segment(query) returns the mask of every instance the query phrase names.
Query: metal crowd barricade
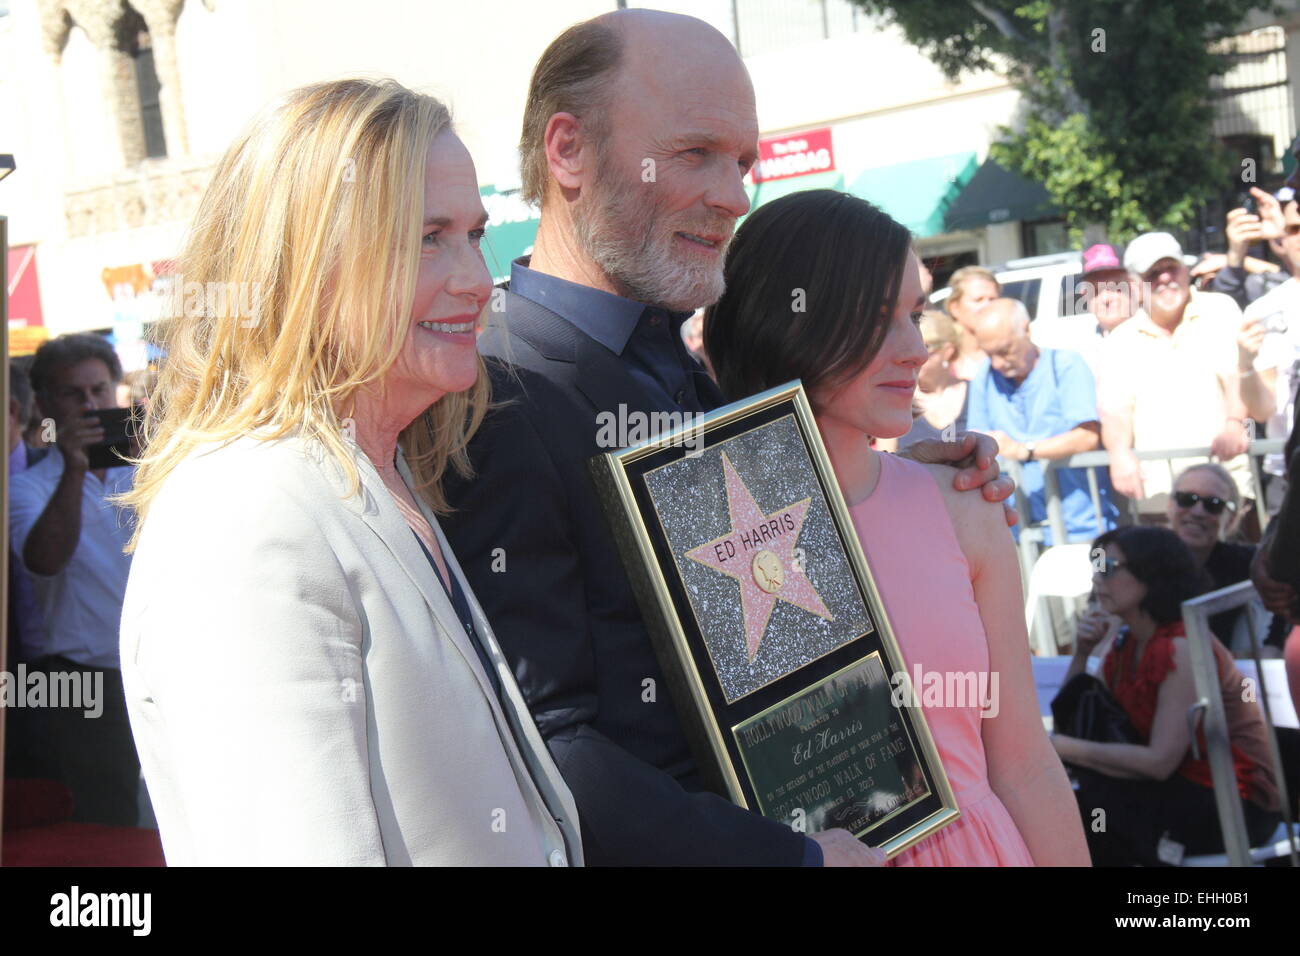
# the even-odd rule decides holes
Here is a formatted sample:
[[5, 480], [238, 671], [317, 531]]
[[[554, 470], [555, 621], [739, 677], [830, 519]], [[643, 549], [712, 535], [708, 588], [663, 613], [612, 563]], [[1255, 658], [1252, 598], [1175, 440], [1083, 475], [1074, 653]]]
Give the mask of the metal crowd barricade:
[[[1066, 459], [1044, 463], [1044, 490], [1047, 508], [1047, 522], [1052, 531], [1054, 541], [1065, 541], [1065, 527], [1058, 481], [1055, 471], [1060, 468], [1087, 468], [1094, 515], [1100, 523], [1101, 508], [1096, 469], [1110, 465], [1110, 453], [1101, 450], [1077, 454]], [[1263, 485], [1260, 461], [1265, 455], [1282, 453], [1285, 443], [1285, 438], [1252, 440], [1245, 453], [1249, 458], [1256, 502], [1262, 502]], [[1140, 461], [1172, 461], [1180, 459], [1199, 458], [1212, 462], [1213, 456], [1210, 447], [1145, 450], [1134, 453]], [[1136, 503], [1129, 500], [1129, 517], [1137, 519]], [[1259, 508], [1261, 526], [1267, 522], [1267, 515]], [[1171, 481], [1175, 477], [1170, 463]]]
[[[1198, 722], [1203, 715], [1205, 737], [1225, 851], [1231, 866], [1248, 866], [1252, 863], [1243, 810], [1237, 784], [1216, 658], [1211, 642], [1217, 639], [1210, 630], [1208, 619], [1212, 615], [1248, 604], [1256, 595], [1252, 582], [1244, 581], [1184, 602], [1182, 608], [1198, 699], [1187, 714], [1194, 747]], [[1270, 754], [1276, 773], [1287, 833], [1292, 867], [1300, 866], [1300, 854], [1295, 834], [1293, 809], [1288, 792], [1274, 728], [1265, 675], [1259, 656], [1260, 641], [1252, 617], [1247, 617], [1259, 689], [1256, 697], [1263, 711]]]

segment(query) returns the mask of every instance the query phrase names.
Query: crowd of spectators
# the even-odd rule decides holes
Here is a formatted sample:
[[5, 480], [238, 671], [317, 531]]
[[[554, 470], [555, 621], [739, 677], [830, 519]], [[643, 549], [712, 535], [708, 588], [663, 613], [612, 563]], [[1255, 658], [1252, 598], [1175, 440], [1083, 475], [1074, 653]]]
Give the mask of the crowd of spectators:
[[[1084, 819], [1097, 806], [1125, 806], [1124, 819], [1088, 829], [1090, 852], [1097, 865], [1169, 865], [1189, 855], [1224, 852], [1203, 736], [1184, 717], [1196, 694], [1181, 609], [1183, 600], [1249, 580], [1257, 589], [1246, 603], [1208, 618], [1236, 777], [1251, 846], [1270, 839], [1280, 818], [1278, 790], [1261, 710], [1233, 659], [1286, 657], [1296, 697], [1300, 639], [1295, 588], [1270, 576], [1269, 551], [1300, 546], [1259, 530], [1282, 507], [1287, 488], [1285, 455], [1268, 455], [1260, 488], [1247, 455], [1252, 439], [1292, 436], [1300, 356], [1300, 209], [1293, 191], [1258, 195], [1259, 210], [1234, 209], [1227, 216], [1228, 253], [1192, 268], [1174, 236], [1156, 231], [1138, 236], [1124, 249], [1097, 243], [1083, 250], [1077, 311], [1032, 324], [1024, 303], [987, 296], [976, 308], [962, 292], [974, 273], [954, 278], [955, 317], [979, 351], [963, 406], [968, 427], [994, 435], [1004, 460], [1019, 463], [1018, 482], [1044, 546], [1054, 544], [1046, 516], [1042, 463], [1105, 447], [1109, 467], [1097, 467], [1095, 497], [1083, 469], [1057, 467], [1056, 474], [1068, 541], [1091, 542], [1092, 594], [1073, 634], [1074, 660], [1053, 708], [1057, 751], [1071, 773]], [[1278, 732], [1284, 774], [1295, 777], [1294, 731]], [[1280, 268], [1246, 256], [1253, 242], [1266, 242]], [[1127, 498], [1130, 505], [1122, 514], [1113, 502]], [[977, 277], [982, 294], [993, 287]]]
[[[949, 344], [934, 317], [921, 318], [932, 358], [918, 381], [915, 436], [932, 436], [960, 417], [970, 428], [995, 434], [1005, 459], [1021, 462], [1033, 522], [1045, 523], [1041, 462], [1099, 449], [1108, 452], [1109, 467], [1096, 470], [1098, 493], [1092, 496], [1084, 471], [1058, 470], [1069, 541], [1082, 541], [1126, 521], [1118, 505], [1136, 522], [1168, 524], [1174, 476], [1198, 462], [1217, 461], [1235, 484], [1232, 534], [1257, 541], [1262, 524], [1258, 511], [1275, 512], [1286, 490], [1281, 454], [1263, 460], [1264, 488], [1258, 488], [1247, 453], [1252, 439], [1287, 437], [1293, 424], [1300, 355], [1300, 267], [1300, 207], [1292, 190], [1261, 193], [1257, 210], [1234, 209], [1227, 215], [1228, 254], [1208, 257], [1194, 269], [1175, 236], [1158, 231], [1139, 235], [1125, 248], [1098, 242], [1083, 250], [1074, 309], [1032, 322], [1023, 304], [1003, 298], [995, 274], [980, 267], [966, 266], [952, 275], [946, 306], [956, 340]], [[1246, 255], [1253, 242], [1265, 243], [1281, 267]], [[963, 381], [970, 391], [957, 397]]]

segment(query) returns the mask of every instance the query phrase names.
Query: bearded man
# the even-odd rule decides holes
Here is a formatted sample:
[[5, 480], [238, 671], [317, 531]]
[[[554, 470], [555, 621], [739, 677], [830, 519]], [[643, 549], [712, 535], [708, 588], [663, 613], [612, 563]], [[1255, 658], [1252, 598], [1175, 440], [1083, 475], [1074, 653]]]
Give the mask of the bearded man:
[[[742, 178], [757, 160], [758, 129], [751, 81], [733, 45], [712, 27], [691, 17], [637, 9], [606, 14], [568, 29], [545, 50], [531, 79], [520, 146], [525, 198], [543, 209], [532, 259], [513, 262], [508, 290], [495, 298], [481, 342], [498, 405], [471, 442], [472, 479], [448, 478], [446, 491], [453, 513], [441, 523], [494, 628], [529, 707], [577, 801], [586, 861], [598, 865], [869, 865], [884, 860], [841, 829], [804, 835], [705, 792], [587, 467], [588, 459], [602, 452], [598, 415], [611, 412], [620, 423], [707, 411], [724, 403], [723, 395], [681, 342], [680, 325], [691, 313], [721, 297], [724, 256], [738, 218], [750, 209]], [[993, 441], [930, 444], [930, 460], [954, 461], [978, 455], [986, 468], [967, 468], [956, 480], [999, 501], [1013, 490], [1010, 481], [996, 478]]]

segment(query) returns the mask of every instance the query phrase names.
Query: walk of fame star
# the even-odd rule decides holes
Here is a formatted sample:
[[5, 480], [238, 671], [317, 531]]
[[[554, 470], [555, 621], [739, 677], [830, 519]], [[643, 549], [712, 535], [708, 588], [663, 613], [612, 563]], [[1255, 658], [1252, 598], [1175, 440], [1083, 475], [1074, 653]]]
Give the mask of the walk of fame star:
[[722, 456], [731, 528], [727, 533], [686, 552], [685, 556], [735, 579], [740, 586], [748, 661], [752, 663], [756, 657], [776, 600], [783, 600], [827, 620], [835, 620], [818, 593], [796, 562], [794, 552], [811, 501], [808, 497], [769, 514], [764, 514], [724, 451]]

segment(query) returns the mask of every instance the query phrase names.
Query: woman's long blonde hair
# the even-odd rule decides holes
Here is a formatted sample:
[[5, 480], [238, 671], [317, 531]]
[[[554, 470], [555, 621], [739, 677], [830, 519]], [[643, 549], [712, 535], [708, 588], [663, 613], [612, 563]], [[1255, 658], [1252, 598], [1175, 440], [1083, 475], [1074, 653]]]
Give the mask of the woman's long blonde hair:
[[[354, 495], [361, 485], [353, 454], [344, 442], [344, 416], [359, 388], [381, 379], [397, 359], [408, 335], [422, 231], [426, 156], [431, 137], [451, 127], [446, 106], [390, 80], [349, 79], [313, 85], [293, 91], [262, 114], [228, 149], [204, 195], [178, 265], [175, 304], [159, 342], [165, 352], [159, 379], [142, 425], [143, 451], [132, 490], [120, 500], [137, 511], [136, 531], [126, 550], [133, 550], [149, 506], [174, 468], [199, 444], [230, 441], [258, 430], [258, 438], [275, 439], [298, 429], [304, 439], [318, 441], [339, 463]], [[401, 443], [420, 492], [437, 512], [449, 510], [439, 484], [449, 464], [465, 476], [471, 471], [465, 447], [488, 407], [489, 389], [481, 358], [477, 383], [465, 392], [446, 394], [402, 432]]]

